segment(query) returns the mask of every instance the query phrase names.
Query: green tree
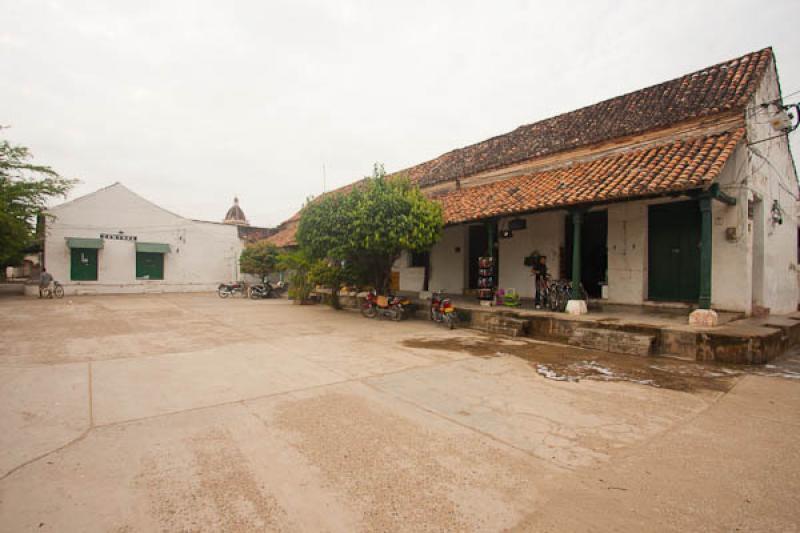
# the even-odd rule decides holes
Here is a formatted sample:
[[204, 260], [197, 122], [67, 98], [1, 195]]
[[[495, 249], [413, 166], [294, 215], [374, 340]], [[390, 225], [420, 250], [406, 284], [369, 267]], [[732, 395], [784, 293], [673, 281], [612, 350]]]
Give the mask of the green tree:
[[1, 140], [0, 145], [0, 276], [4, 276], [6, 266], [19, 264], [24, 256], [24, 250], [35, 242], [35, 231], [36, 217], [46, 209], [48, 201], [55, 197], [64, 197], [77, 181], [63, 178], [49, 167], [31, 163], [32, 155], [26, 146], [12, 145], [8, 140]]
[[440, 238], [443, 222], [441, 206], [428, 198], [405, 177], [387, 177], [381, 164], [375, 164], [373, 175], [357, 183], [348, 191], [327, 194], [307, 204], [302, 211], [297, 233], [297, 243], [313, 259], [325, 259], [335, 262], [344, 261], [347, 270], [360, 281], [372, 284], [381, 292], [385, 292], [389, 285], [392, 265], [404, 250], [418, 252], [427, 250]]
[[242, 252], [240, 258], [240, 268], [242, 272], [257, 275], [262, 279], [277, 270], [280, 251], [273, 243], [263, 240], [248, 244]]
[[313, 282], [310, 277], [309, 273], [314, 263], [303, 250], [292, 250], [294, 251], [284, 252], [279, 255], [277, 270], [288, 274], [289, 280], [289, 285], [288, 296], [293, 299], [302, 303], [307, 300], [313, 288]]

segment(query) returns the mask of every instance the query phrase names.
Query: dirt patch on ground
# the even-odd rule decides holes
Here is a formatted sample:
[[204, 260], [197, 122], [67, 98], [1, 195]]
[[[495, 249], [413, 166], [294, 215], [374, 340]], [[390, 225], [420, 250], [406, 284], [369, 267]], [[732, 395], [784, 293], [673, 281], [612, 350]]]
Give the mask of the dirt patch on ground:
[[[361, 397], [337, 393], [329, 393], [316, 397], [288, 402], [279, 409], [276, 426], [295, 435], [295, 446], [321, 473], [334, 486], [343, 488], [363, 515], [364, 529], [370, 531], [468, 531], [476, 529], [475, 524], [485, 522], [502, 528], [511, 526], [515, 521], [513, 508], [507, 505], [522, 496], [530, 497], [536, 493], [530, 468], [524, 460], [501, 454], [481, 440], [470, 436], [448, 437], [418, 425], [411, 420], [388, 411], [377, 410]], [[481, 494], [480, 503], [475, 503], [475, 493]]]
[[727, 392], [735, 383], [736, 378], [745, 372], [742, 368], [711, 363], [697, 363], [662, 357], [647, 357], [616, 354], [524, 339], [516, 340], [488, 336], [405, 340], [402, 345], [416, 348], [465, 352], [478, 357], [490, 357], [511, 356], [522, 358], [529, 362], [541, 376], [552, 380], [578, 382], [583, 379], [605, 381], [627, 381], [649, 386], [685, 391], [706, 390]]
[[[191, 453], [191, 460], [187, 462], [174, 457], [153, 452], [143, 462], [144, 470], [140, 480], [144, 485], [149, 495], [153, 513], [164, 531], [249, 531], [258, 530], [283, 531], [292, 529], [285, 512], [271, 494], [262, 492], [244, 456], [228, 433], [220, 429], [214, 429], [187, 439], [188, 448]], [[192, 476], [187, 480], [179, 481], [176, 472], [189, 472]]]

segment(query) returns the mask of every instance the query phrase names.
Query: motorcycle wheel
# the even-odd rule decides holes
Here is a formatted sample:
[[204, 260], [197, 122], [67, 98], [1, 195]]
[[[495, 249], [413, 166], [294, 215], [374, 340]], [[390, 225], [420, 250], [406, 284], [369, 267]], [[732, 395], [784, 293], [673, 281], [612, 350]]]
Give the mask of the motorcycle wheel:
[[54, 289], [54, 294], [56, 298], [63, 298], [64, 294], [64, 290], [62, 286], [61, 285], [57, 285]]
[[223, 288], [223, 287], [219, 287], [221, 288], [218, 288], [218, 296], [223, 299], [228, 297], [229, 295], [230, 297], [230, 292]]
[[377, 311], [375, 307], [371, 305], [363, 307], [362, 307], [361, 311], [362, 315], [368, 318], [375, 318], [377, 315]]
[[259, 298], [259, 295], [252, 287], [248, 289], [248, 292], [249, 298], [254, 300]]
[[452, 330], [455, 329], [457, 318], [454, 314], [455, 313], [447, 313], [444, 315], [445, 319], [448, 329]]

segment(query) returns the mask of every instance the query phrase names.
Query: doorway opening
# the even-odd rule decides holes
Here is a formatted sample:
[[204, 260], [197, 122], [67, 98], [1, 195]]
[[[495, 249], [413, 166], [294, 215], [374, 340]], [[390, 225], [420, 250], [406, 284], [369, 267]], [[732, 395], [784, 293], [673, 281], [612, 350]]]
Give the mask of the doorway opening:
[[[479, 267], [478, 258], [490, 255], [488, 229], [486, 225], [469, 225], [468, 246], [469, 246], [468, 255], [468, 289], [478, 289]], [[494, 267], [495, 277], [499, 272], [499, 249], [496, 237], [494, 241]], [[495, 222], [493, 230], [495, 236], [497, 236], [497, 226]]]
[[[602, 291], [602, 285], [606, 283], [608, 258], [607, 249], [608, 221], [607, 210], [588, 212], [584, 214], [581, 232], [581, 281], [588, 296], [592, 298], [600, 298]], [[567, 214], [565, 232], [565, 277], [570, 279], [572, 271], [573, 229], [572, 217]]]

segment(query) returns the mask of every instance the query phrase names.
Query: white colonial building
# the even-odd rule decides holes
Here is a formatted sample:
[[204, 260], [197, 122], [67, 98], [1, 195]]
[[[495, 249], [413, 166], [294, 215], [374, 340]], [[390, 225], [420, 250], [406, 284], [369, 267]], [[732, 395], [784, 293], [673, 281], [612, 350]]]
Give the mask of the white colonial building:
[[[646, 88], [531, 124], [443, 155], [400, 172], [443, 206], [446, 228], [427, 256], [407, 253], [395, 265], [401, 291], [442, 290], [455, 294], [480, 294], [487, 271], [492, 288], [514, 289], [524, 297], [533, 297], [534, 287], [529, 258], [542, 257], [551, 276], [582, 283], [589, 296], [609, 303], [725, 310], [745, 314], [788, 313], [798, 309], [798, 178], [787, 138], [795, 125], [786, 112], [791, 103], [783, 101], [774, 52], [767, 48]], [[271, 240], [281, 246], [293, 246], [297, 215], [280, 226]], [[479, 257], [492, 257], [493, 270], [479, 267]]]
[[224, 222], [212, 222], [189, 219], [173, 213], [143, 198], [119, 183], [110, 186], [52, 208], [45, 219], [43, 260], [45, 268], [65, 287], [66, 294], [173, 292], [204, 291], [215, 290], [219, 283], [239, 279], [238, 261], [241, 251], [248, 240], [266, 237], [271, 230], [248, 226], [237, 201]]

